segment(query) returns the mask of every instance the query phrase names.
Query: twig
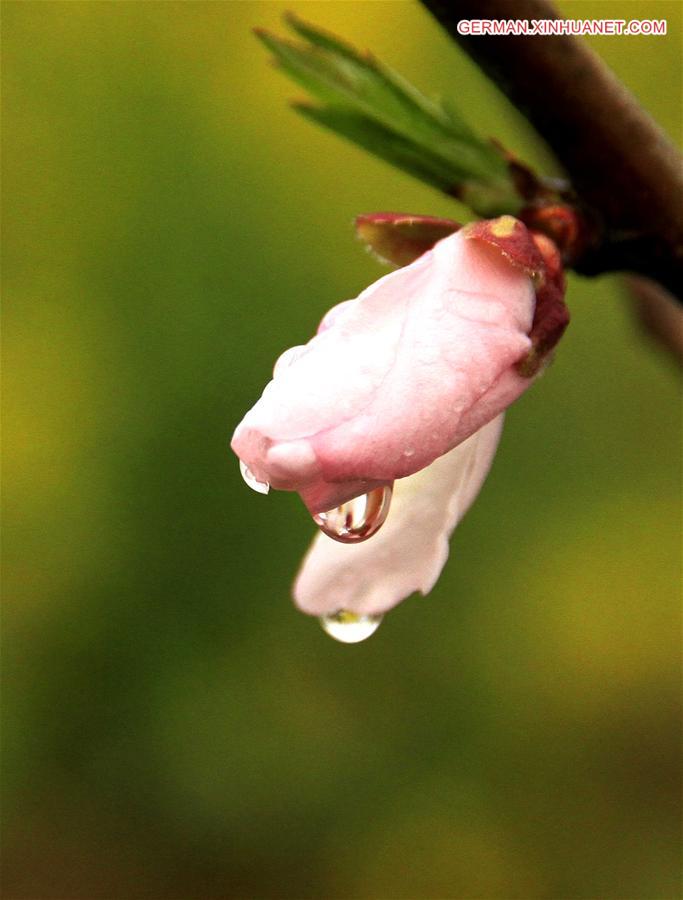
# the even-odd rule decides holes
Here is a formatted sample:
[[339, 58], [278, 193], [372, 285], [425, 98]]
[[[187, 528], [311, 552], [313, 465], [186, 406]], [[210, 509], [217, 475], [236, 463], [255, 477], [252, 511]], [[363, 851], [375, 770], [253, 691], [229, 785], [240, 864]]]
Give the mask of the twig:
[[572, 268], [588, 276], [616, 270], [632, 271], [658, 281], [681, 300], [683, 287], [683, 168], [679, 153], [649, 116], [600, 59], [580, 40], [571, 36], [463, 36], [457, 33], [457, 23], [464, 19], [558, 19], [556, 9], [546, 0], [443, 0], [421, 0], [440, 23], [510, 99], [525, 114], [565, 168], [585, 214], [593, 225], [591, 238]]
[[683, 311], [670, 294], [656, 283], [638, 276], [628, 276], [624, 281], [632, 296], [633, 302], [633, 310], [636, 320], [643, 332], [655, 342], [668, 351], [679, 366], [683, 366]]

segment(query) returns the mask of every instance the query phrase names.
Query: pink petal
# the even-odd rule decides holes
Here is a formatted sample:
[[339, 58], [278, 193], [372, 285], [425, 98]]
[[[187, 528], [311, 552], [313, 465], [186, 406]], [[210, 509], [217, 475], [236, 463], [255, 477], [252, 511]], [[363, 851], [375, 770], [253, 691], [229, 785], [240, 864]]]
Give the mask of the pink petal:
[[293, 589], [295, 602], [303, 612], [318, 616], [332, 614], [342, 609], [360, 615], [376, 615], [386, 612], [416, 590], [425, 595], [432, 589], [448, 557], [450, 535], [477, 495], [487, 475], [501, 434], [503, 419], [502, 413], [454, 449], [418, 473], [395, 482], [391, 508], [387, 521], [373, 537], [361, 544], [341, 544], [322, 534], [317, 535], [304, 559]]
[[445, 238], [411, 265], [383, 277], [354, 300], [337, 306], [323, 319], [320, 332], [282, 367], [236, 431], [231, 446], [256, 476], [278, 488], [298, 491], [312, 513], [328, 509], [374, 487], [415, 473], [457, 445], [516, 399], [531, 382], [511, 370], [528, 354], [535, 299], [529, 275], [486, 241], [469, 239], [460, 232]]

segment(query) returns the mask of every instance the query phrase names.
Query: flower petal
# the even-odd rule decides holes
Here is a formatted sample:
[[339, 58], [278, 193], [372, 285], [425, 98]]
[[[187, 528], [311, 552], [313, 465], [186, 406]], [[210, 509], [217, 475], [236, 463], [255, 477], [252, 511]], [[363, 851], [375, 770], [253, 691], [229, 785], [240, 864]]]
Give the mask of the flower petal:
[[501, 412], [528, 387], [529, 381], [514, 371], [515, 364], [528, 355], [535, 299], [531, 280], [523, 268], [511, 263], [498, 247], [458, 232], [444, 239], [409, 266], [385, 276], [352, 301], [340, 305], [324, 318], [319, 333], [286, 365], [278, 366], [277, 375], [235, 433], [232, 448], [258, 478], [280, 489], [298, 490], [312, 514], [326, 510], [369, 489], [413, 474], [443, 455]]
[[388, 519], [375, 536], [360, 544], [340, 544], [321, 534], [317, 535], [302, 564], [293, 589], [295, 603], [305, 613], [318, 616], [332, 614], [341, 609], [360, 615], [382, 614], [416, 590], [425, 595], [432, 589], [448, 557], [450, 535], [477, 495], [487, 475], [500, 437], [504, 415], [500, 414], [461, 444], [420, 472], [396, 482]]

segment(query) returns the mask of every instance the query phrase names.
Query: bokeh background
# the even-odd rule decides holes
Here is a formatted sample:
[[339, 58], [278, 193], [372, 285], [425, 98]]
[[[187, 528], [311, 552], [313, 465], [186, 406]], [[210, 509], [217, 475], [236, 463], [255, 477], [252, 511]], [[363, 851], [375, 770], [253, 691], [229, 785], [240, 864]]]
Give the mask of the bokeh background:
[[[336, 644], [289, 603], [290, 582], [314, 529], [296, 496], [250, 493], [227, 446], [233, 427], [260, 392], [280, 351], [308, 339], [322, 313], [383, 273], [354, 240], [350, 222], [357, 212], [389, 209], [465, 217], [459, 206], [295, 116], [285, 101], [300, 92], [271, 67], [250, 28], [277, 27], [288, 8], [372, 50], [427, 91], [452, 93], [471, 121], [550, 173], [554, 165], [526, 124], [415, 2], [266, 2], [9, 2], [4, 4], [5, 485], [4, 490], [4, 895], [7, 900], [185, 898], [515, 898], [668, 900], [679, 893], [680, 773], [679, 418], [674, 364], [637, 330], [618, 277], [570, 280], [573, 321], [551, 370], [512, 411], [490, 480], [455, 536], [446, 572], [429, 598], [414, 597], [390, 614], [373, 639], [353, 647]], [[676, 2], [561, 3], [572, 18], [666, 17], [667, 37], [591, 39], [592, 44], [673, 137], [681, 139], [681, 6]]]

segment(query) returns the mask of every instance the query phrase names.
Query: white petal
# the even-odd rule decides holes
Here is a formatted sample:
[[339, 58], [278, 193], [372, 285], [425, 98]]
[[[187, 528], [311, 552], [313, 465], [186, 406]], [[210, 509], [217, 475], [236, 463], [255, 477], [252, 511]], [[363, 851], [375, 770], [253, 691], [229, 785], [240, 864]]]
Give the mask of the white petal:
[[504, 417], [502, 413], [457, 447], [414, 475], [396, 481], [391, 507], [387, 521], [377, 534], [361, 544], [342, 544], [318, 533], [302, 564], [293, 589], [295, 603], [305, 613], [321, 616], [343, 609], [361, 615], [382, 614], [416, 590], [426, 595], [435, 584], [448, 557], [450, 535], [477, 495], [489, 470], [500, 436]]

